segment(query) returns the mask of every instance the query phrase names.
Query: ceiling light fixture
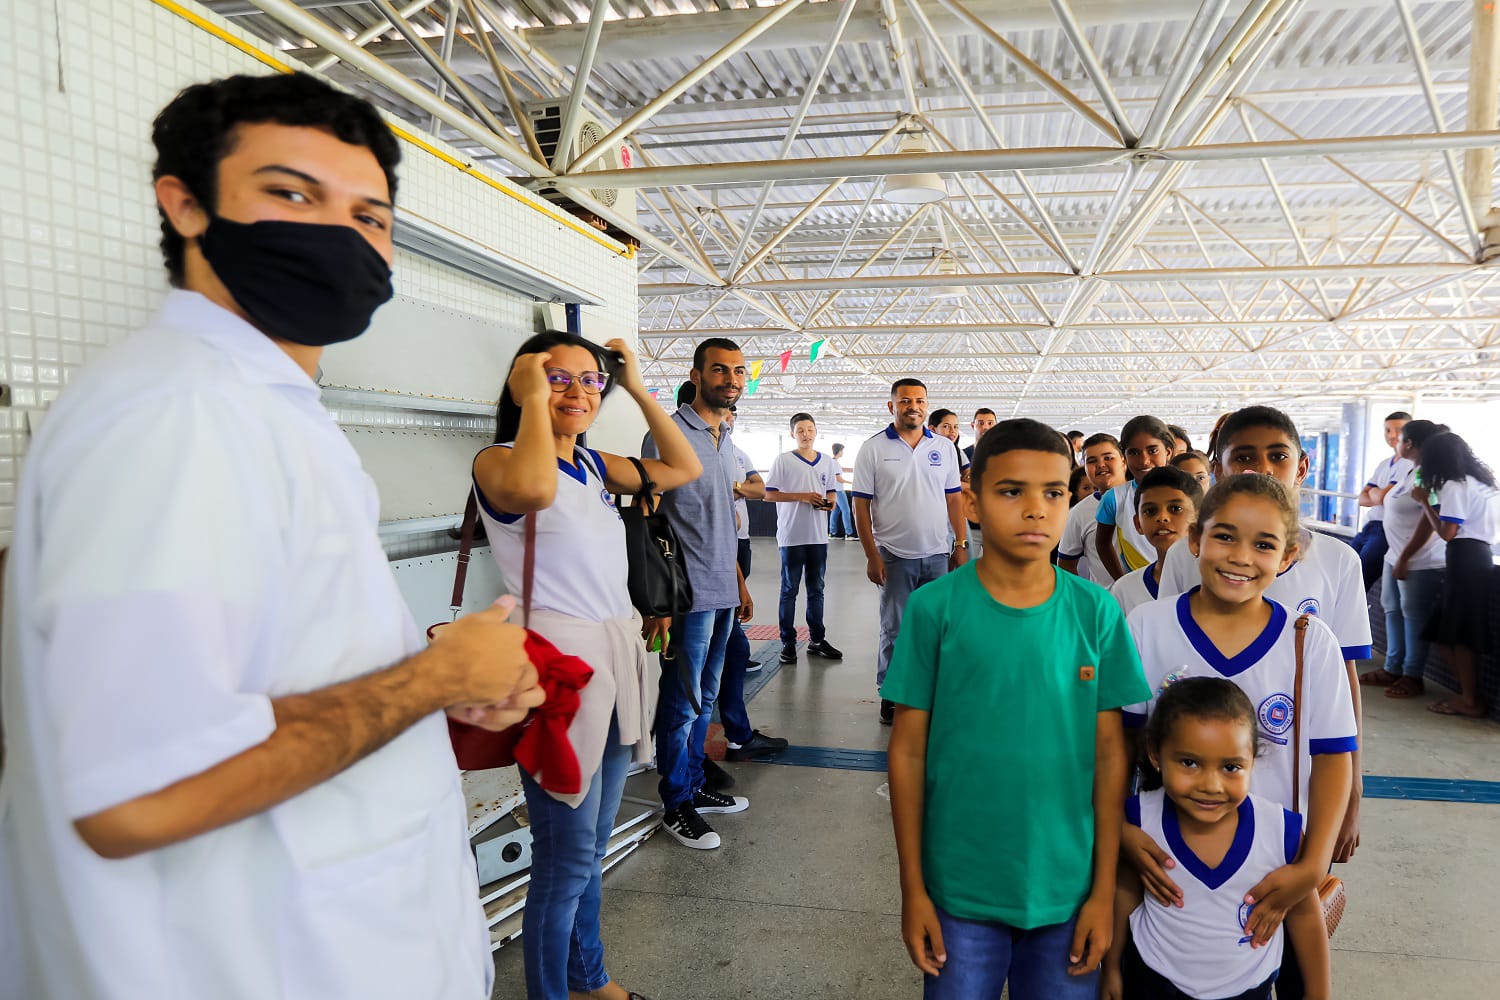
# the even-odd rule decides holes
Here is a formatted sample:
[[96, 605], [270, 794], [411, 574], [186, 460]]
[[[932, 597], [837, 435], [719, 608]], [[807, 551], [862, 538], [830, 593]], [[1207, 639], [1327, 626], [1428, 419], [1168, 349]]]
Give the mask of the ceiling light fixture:
[[[905, 175], [891, 175], [886, 178], [882, 195], [884, 200], [899, 204], [919, 205], [935, 203], [948, 197], [948, 191], [942, 177], [936, 173], [917, 173]], [[932, 151], [926, 131], [903, 132], [895, 154], [928, 153]]]
[[[944, 250], [938, 252], [937, 259], [936, 273], [943, 276], [952, 276], [958, 273], [957, 262], [951, 250]], [[959, 285], [948, 285], [931, 288], [930, 295], [934, 298], [942, 299], [963, 298], [967, 296], [967, 289]]]

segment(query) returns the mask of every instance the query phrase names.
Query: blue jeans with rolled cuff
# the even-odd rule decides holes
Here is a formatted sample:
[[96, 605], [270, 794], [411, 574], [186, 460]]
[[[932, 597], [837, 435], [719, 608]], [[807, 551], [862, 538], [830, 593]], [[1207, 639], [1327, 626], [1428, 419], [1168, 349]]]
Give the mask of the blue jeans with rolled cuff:
[[[728, 639], [735, 626], [735, 608], [691, 612], [676, 619], [672, 644], [675, 656], [686, 659], [687, 671], [680, 670], [677, 664], [663, 657], [655, 729], [656, 753], [660, 795], [665, 808], [671, 811], [691, 801], [696, 790], [703, 786], [704, 746], [713, 709], [719, 694]], [[695, 712], [683, 681], [684, 672], [690, 680], [701, 711]]]

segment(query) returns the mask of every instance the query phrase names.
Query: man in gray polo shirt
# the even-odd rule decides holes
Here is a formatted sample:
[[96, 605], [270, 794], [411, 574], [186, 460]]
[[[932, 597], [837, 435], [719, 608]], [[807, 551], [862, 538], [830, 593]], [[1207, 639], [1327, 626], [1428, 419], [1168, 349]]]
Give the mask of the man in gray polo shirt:
[[[867, 577], [881, 588], [879, 645], [877, 659], [877, 689], [884, 682], [908, 597], [918, 587], [968, 562], [968, 526], [959, 506], [961, 483], [957, 451], [947, 438], [936, 436], [926, 425], [927, 401], [925, 384], [911, 377], [894, 382], [888, 407], [894, 421], [863, 444], [857, 457], [851, 494], [860, 538], [867, 555]], [[891, 725], [895, 705], [882, 699], [879, 720]], [[955, 541], [949, 542], [949, 528]]]
[[[737, 563], [738, 543], [734, 512], [734, 486], [739, 480], [739, 468], [726, 416], [745, 388], [747, 371], [743, 355], [735, 342], [715, 337], [697, 345], [689, 378], [697, 387], [696, 397], [673, 415], [702, 463], [703, 473], [697, 480], [664, 494], [662, 510], [678, 536], [693, 595], [692, 610], [672, 623], [669, 654], [686, 662], [685, 670], [675, 663], [663, 664], [656, 720], [656, 753], [665, 828], [682, 844], [699, 849], [716, 849], [721, 841], [700, 813], [737, 813], [748, 808], [748, 800], [704, 788], [704, 745], [723, 670], [726, 645], [738, 611], [741, 619], [749, 619], [753, 607]], [[649, 434], [643, 445], [644, 454], [655, 458], [654, 443]], [[686, 678], [691, 678], [696, 688], [689, 693]]]

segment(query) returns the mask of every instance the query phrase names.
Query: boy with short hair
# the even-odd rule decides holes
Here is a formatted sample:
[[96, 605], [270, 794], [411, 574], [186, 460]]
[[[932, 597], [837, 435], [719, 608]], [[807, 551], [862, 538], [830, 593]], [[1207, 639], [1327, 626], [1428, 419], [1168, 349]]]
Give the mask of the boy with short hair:
[[833, 508], [837, 482], [832, 458], [815, 450], [817, 427], [812, 415], [804, 412], [790, 417], [790, 428], [798, 448], [778, 455], [766, 480], [765, 500], [776, 504], [777, 535], [782, 571], [779, 612], [782, 664], [796, 663], [795, 606], [802, 578], [807, 584], [807, 619], [811, 641], [807, 653], [829, 659], [842, 659], [842, 653], [827, 642], [823, 614], [828, 541], [828, 511]]
[[898, 704], [889, 749], [889, 780], [901, 876], [903, 937], [913, 962], [926, 974], [926, 1000], [999, 996], [1008, 979], [1012, 1000], [1093, 1000], [1098, 990], [1097, 967], [1109, 945], [1127, 766], [1121, 707], [1148, 689], [1122, 614], [1103, 590], [1049, 564], [1068, 512], [1069, 446], [1060, 434], [1035, 420], [1003, 421], [980, 439], [963, 505], [985, 535], [982, 557], [912, 593], [882, 696]]
[[1082, 500], [1070, 510], [1059, 548], [1059, 565], [1064, 569], [1107, 587], [1111, 582], [1105, 571], [1095, 565], [1096, 548], [1094, 540], [1097, 529], [1096, 514], [1102, 495], [1125, 481], [1123, 450], [1113, 434], [1097, 433], [1083, 441], [1083, 466], [1095, 492]]
[[1136, 510], [1133, 516], [1135, 529], [1147, 538], [1157, 555], [1153, 562], [1120, 578], [1109, 589], [1127, 617], [1137, 606], [1156, 600], [1167, 552], [1178, 539], [1187, 537], [1188, 529], [1196, 520], [1198, 507], [1202, 500], [1203, 490], [1194, 476], [1181, 468], [1166, 466], [1150, 470], [1140, 482], [1135, 495]]

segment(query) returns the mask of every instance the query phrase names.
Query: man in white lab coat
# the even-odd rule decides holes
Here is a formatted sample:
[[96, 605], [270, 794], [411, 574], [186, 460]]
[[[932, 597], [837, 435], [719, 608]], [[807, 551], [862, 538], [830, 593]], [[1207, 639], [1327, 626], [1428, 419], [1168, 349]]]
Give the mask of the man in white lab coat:
[[504, 606], [461, 619], [426, 648], [400, 596], [377, 537], [377, 497], [353, 450], [321, 403], [314, 375], [324, 346], [359, 335], [390, 292], [396, 142], [372, 107], [304, 75], [232, 78], [184, 90], [155, 121], [155, 187], [172, 290], [156, 318], [77, 374], [39, 430], [22, 476], [6, 590], [2, 707], [7, 754], [0, 799], [0, 996], [41, 1000], [489, 997], [493, 969], [466, 836], [465, 807], [442, 711], [496, 729], [512, 725], [543, 697]]

